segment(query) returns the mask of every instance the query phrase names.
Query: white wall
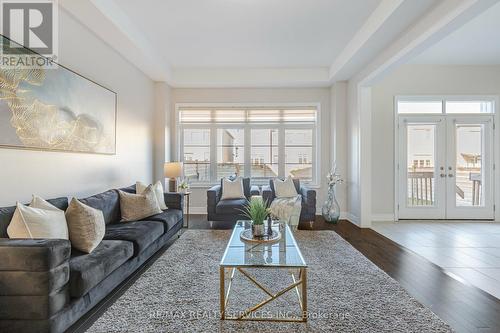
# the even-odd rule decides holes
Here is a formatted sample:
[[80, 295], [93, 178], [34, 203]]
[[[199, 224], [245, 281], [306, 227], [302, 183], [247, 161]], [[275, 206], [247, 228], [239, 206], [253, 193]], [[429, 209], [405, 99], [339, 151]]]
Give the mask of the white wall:
[[404, 65], [399, 68], [372, 87], [372, 176], [372, 211], [374, 220], [390, 220], [394, 215], [394, 122], [394, 96], [399, 95], [500, 95], [500, 66], [457, 66], [435, 65]]
[[[172, 89], [172, 110], [174, 110], [176, 103], [266, 103], [288, 103], [313, 102], [321, 104], [321, 151], [319, 155], [321, 163], [320, 168], [320, 174], [318, 180], [322, 186], [317, 189], [317, 198], [318, 208], [320, 208], [324, 200], [326, 191], [325, 180], [326, 174], [330, 168], [330, 155], [333, 150], [331, 138], [330, 116], [331, 112], [330, 105], [330, 88], [295, 88], [257, 89], [246, 88], [242, 89]], [[193, 190], [191, 201], [191, 205], [193, 212], [202, 213], [206, 213], [206, 192], [207, 188], [199, 188]], [[340, 204], [343, 209], [345, 206], [344, 195], [340, 194]], [[171, 128], [175, 128], [175, 124], [174, 113], [170, 120]], [[337, 145], [345, 145], [340, 137]], [[176, 135], [175, 130], [172, 131], [173, 139]], [[320, 213], [319, 209], [316, 213]]]
[[359, 114], [357, 108], [357, 85], [351, 81], [349, 81], [347, 95], [348, 104], [347, 123], [347, 177], [346, 181], [347, 189], [347, 210], [350, 220], [355, 223], [359, 222], [360, 210], [360, 206], [359, 189], [360, 187], [359, 178]]
[[[347, 178], [347, 96], [347, 81], [338, 81], [330, 89], [330, 102], [331, 106], [330, 125], [331, 140], [330, 143], [330, 165], [336, 163], [337, 171], [345, 181]], [[336, 190], [338, 200], [342, 211], [341, 218], [347, 218], [347, 185], [345, 183], [338, 186]]]
[[155, 90], [154, 113], [155, 113], [154, 120], [154, 134], [155, 132], [154, 147], [153, 176], [155, 181], [161, 180], [165, 189], [164, 163], [171, 160], [171, 155], [170, 128], [166, 125], [169, 123], [171, 115], [171, 87], [164, 82], [155, 82], [154, 86]]
[[29, 202], [32, 192], [47, 198], [59, 196], [84, 196], [94, 194], [110, 188], [130, 185], [137, 180], [151, 181], [153, 170], [153, 115], [154, 91], [153, 82], [79, 23], [62, 8], [59, 13], [59, 62], [77, 72], [109, 88], [118, 93], [117, 122], [117, 155], [102, 155], [5, 149], [0, 149], [0, 183], [2, 187], [0, 194], [0, 206], [13, 205], [17, 200]]

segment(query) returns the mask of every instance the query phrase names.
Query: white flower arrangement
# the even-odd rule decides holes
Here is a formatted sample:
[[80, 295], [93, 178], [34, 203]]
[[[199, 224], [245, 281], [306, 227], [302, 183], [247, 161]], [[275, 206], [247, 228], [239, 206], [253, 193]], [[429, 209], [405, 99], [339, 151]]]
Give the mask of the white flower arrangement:
[[344, 181], [338, 172], [336, 163], [334, 163], [330, 171], [327, 175], [327, 179], [329, 187], [330, 186], [335, 186], [344, 182]]

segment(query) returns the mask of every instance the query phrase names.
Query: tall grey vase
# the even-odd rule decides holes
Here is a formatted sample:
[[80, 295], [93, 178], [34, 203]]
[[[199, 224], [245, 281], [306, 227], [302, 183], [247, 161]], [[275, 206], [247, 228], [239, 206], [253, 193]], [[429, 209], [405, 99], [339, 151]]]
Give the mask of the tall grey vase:
[[322, 210], [322, 215], [327, 222], [333, 223], [337, 223], [340, 217], [340, 207], [336, 198], [336, 185], [330, 185], [329, 187], [328, 194], [327, 198], [323, 205]]

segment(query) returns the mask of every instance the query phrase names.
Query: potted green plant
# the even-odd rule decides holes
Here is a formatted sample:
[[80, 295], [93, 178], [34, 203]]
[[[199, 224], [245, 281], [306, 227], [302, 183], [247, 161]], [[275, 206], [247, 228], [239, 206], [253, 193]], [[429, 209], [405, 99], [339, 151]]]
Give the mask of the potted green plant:
[[252, 198], [248, 204], [244, 208], [242, 211], [244, 215], [252, 221], [252, 233], [254, 237], [261, 237], [265, 235], [265, 229], [264, 222], [269, 214], [267, 204], [260, 198]]

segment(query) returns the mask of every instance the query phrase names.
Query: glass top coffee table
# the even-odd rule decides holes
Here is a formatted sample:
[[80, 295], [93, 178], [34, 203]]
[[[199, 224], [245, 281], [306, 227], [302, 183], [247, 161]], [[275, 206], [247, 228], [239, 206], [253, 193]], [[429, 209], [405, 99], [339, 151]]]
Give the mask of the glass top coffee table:
[[[230, 320], [249, 320], [306, 322], [307, 318], [307, 265], [288, 225], [282, 225], [281, 231], [281, 239], [274, 243], [249, 243], [241, 240], [240, 235], [244, 230], [251, 228], [251, 223], [247, 221], [237, 221], [220, 263], [220, 301], [221, 319]], [[238, 316], [231, 316], [227, 314], [227, 304], [231, 291], [231, 287], [236, 271], [249, 280], [258, 288], [269, 296], [258, 304], [240, 312]], [[300, 309], [300, 316], [283, 318], [259, 317], [252, 315], [265, 305], [292, 290], [296, 292]], [[248, 272], [248, 268], [286, 269], [291, 275], [290, 284], [286, 285], [278, 293], [273, 293]], [[272, 227], [275, 231], [280, 229], [279, 223], [274, 223]]]

